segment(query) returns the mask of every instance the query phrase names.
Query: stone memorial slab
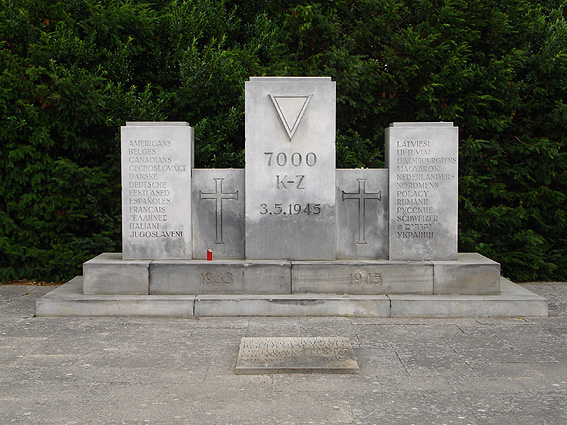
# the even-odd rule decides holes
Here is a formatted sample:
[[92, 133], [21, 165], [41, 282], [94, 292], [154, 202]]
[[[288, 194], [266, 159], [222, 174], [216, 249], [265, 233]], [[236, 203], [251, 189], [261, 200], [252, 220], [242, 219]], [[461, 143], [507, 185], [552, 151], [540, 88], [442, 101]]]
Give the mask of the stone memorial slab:
[[244, 169], [194, 169], [192, 176], [193, 228], [193, 259], [206, 259], [207, 249], [213, 249], [213, 259], [244, 259], [244, 211], [245, 207], [244, 198]]
[[388, 233], [389, 229], [388, 216], [388, 169], [336, 169], [336, 208], [337, 238], [336, 259], [388, 259]]
[[336, 90], [335, 83], [326, 77], [285, 77], [252, 77], [246, 84], [245, 106], [246, 160], [246, 258], [251, 259], [295, 259], [326, 260], [335, 259], [335, 131]]
[[174, 261], [157, 260], [150, 263], [149, 282], [149, 293], [154, 295], [199, 294], [291, 294], [291, 264], [286, 261], [279, 261], [261, 260], [252, 262], [233, 260], [182, 260]]
[[393, 123], [386, 130], [386, 158], [389, 171], [390, 190], [389, 201], [390, 207], [389, 256], [390, 260], [457, 260], [458, 172], [458, 128], [451, 123]]
[[304, 373], [355, 373], [359, 370], [349, 338], [344, 337], [305, 337], [301, 338], [287, 337], [273, 337], [269, 338], [242, 338], [236, 366], [236, 374]]
[[121, 128], [122, 161], [122, 225], [123, 259], [190, 259], [192, 255], [191, 233], [191, 177], [193, 130], [187, 123], [154, 123], [132, 122]]
[[386, 260], [378, 261], [345, 260], [341, 261], [293, 261], [292, 266], [292, 293], [325, 293], [369, 295], [378, 294], [433, 294], [433, 265], [426, 261], [390, 261]]

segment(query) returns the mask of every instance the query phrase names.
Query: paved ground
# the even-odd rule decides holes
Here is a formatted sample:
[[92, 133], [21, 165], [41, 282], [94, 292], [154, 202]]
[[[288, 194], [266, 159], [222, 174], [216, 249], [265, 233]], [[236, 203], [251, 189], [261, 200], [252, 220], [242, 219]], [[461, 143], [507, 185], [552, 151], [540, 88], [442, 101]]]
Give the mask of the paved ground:
[[[53, 288], [24, 286], [0, 286], [0, 424], [21, 423], [64, 424], [79, 423], [237, 424], [567, 424], [567, 283], [538, 283], [524, 286], [549, 299], [550, 317], [533, 319], [404, 319], [300, 318], [212, 318], [190, 319], [100, 318], [34, 318], [35, 300]], [[351, 339], [361, 372], [355, 375], [235, 375], [234, 370], [240, 339], [246, 336], [346, 336]]]

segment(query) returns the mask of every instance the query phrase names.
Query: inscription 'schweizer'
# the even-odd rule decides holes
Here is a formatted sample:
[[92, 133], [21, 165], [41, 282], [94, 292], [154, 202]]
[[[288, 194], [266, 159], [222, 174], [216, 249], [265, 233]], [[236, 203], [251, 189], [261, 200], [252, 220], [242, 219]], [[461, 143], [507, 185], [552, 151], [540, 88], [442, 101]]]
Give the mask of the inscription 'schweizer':
[[222, 220], [223, 222], [222, 214], [223, 210], [222, 205], [222, 200], [238, 200], [238, 190], [234, 192], [223, 192], [222, 183], [223, 185], [224, 178], [214, 178], [215, 184], [215, 192], [209, 193], [199, 191], [199, 200], [215, 200], [215, 221], [216, 225], [215, 230], [216, 233], [215, 244], [223, 244], [223, 231]]
[[[431, 224], [411, 224], [407, 222], [438, 222], [439, 218], [434, 207], [429, 206], [429, 190], [418, 190], [422, 189], [439, 189], [439, 182], [454, 180], [456, 177], [454, 173], [447, 173], [444, 168], [445, 164], [453, 165], [457, 163], [457, 157], [430, 157], [431, 142], [427, 140], [420, 141], [408, 140], [401, 141], [399, 139], [396, 143], [397, 148], [405, 148], [396, 150], [397, 155], [396, 164], [397, 178], [402, 182], [396, 182], [397, 187], [396, 196], [396, 214], [397, 230], [395, 234], [397, 239], [435, 239], [436, 231]], [[410, 149], [412, 148], [428, 148], [426, 149]]]
[[356, 200], [358, 204], [358, 222], [359, 228], [357, 244], [367, 244], [365, 237], [366, 237], [365, 220], [366, 222], [366, 200], [376, 200], [381, 201], [381, 191], [374, 193], [370, 192], [366, 192], [366, 178], [361, 178], [357, 179], [358, 183], [358, 187], [357, 192], [349, 193], [342, 191], [342, 200]]

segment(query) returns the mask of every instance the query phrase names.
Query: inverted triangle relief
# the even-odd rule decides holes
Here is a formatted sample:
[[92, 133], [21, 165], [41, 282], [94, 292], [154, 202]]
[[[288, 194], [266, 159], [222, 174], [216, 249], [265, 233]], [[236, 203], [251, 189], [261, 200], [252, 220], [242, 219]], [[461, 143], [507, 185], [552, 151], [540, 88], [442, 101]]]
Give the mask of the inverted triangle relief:
[[297, 95], [275, 95], [269, 94], [271, 99], [277, 112], [282, 124], [288, 135], [290, 140], [292, 139], [298, 127], [313, 94]]

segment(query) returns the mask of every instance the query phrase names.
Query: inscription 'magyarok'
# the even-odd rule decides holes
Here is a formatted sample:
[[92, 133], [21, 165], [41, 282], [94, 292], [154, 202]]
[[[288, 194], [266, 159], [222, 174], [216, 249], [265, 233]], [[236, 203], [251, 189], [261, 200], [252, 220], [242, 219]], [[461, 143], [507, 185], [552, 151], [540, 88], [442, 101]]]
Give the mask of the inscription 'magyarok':
[[396, 214], [397, 230], [395, 234], [398, 239], [435, 239], [435, 232], [431, 229], [413, 229], [409, 223], [435, 223], [439, 221], [435, 206], [429, 206], [430, 190], [424, 189], [439, 189], [439, 181], [450, 181], [456, 178], [454, 173], [444, 173], [444, 168], [447, 164], [452, 166], [458, 162], [456, 157], [430, 157], [432, 144], [430, 140], [396, 140], [396, 148], [411, 148], [409, 149], [396, 149], [396, 171], [398, 182], [396, 182]]
[[206, 192], [199, 191], [200, 200], [215, 200], [215, 219], [216, 227], [215, 229], [216, 233], [215, 244], [223, 244], [223, 232], [222, 228], [223, 218], [222, 200], [238, 200], [238, 191], [232, 192], [223, 192], [223, 184], [224, 178], [214, 178], [215, 184], [215, 192], [206, 193]]

